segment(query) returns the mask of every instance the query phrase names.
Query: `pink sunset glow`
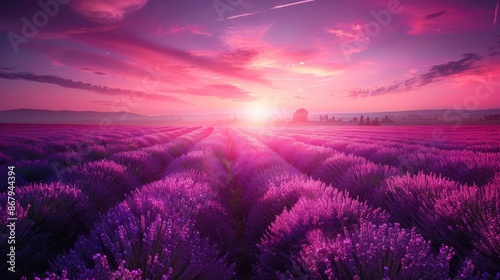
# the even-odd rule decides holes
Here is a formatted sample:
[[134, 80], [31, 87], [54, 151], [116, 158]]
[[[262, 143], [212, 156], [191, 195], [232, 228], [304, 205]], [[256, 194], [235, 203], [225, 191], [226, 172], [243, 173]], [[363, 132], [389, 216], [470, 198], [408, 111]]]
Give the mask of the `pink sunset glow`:
[[[127, 111], [147, 115], [235, 113], [257, 110], [277, 110], [290, 112], [299, 107], [306, 107], [311, 112], [365, 112], [456, 108], [467, 106], [477, 109], [500, 108], [500, 97], [498, 93], [500, 40], [496, 17], [497, 1], [453, 1], [365, 0], [354, 3], [328, 0], [221, 1], [197, 1], [137, 0], [117, 1], [95, 0], [42, 0], [45, 6], [28, 1], [4, 4], [0, 12], [1, 54], [0, 64], [1, 110], [24, 108], [89, 111]], [[488, 93], [477, 96], [479, 87], [484, 80], [489, 81]], [[27, 21], [34, 26], [25, 27]], [[477, 102], [470, 104], [471, 97]]]

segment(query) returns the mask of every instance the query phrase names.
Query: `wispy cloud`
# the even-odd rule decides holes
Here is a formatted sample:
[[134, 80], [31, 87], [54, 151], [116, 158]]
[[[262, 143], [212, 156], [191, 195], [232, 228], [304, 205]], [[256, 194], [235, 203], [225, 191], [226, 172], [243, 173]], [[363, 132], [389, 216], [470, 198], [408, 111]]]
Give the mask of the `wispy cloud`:
[[[447, 12], [444, 10], [441, 11], [437, 12], [425, 15], [425, 16], [419, 18], [415, 18], [411, 24], [409, 33], [413, 35], [418, 35], [426, 32], [430, 32], [430, 31], [434, 32], [437, 30], [441, 30], [441, 29], [446, 22], [440, 19], [435, 22], [437, 18], [440, 18]], [[451, 13], [454, 14], [456, 13]]]
[[498, 0], [497, 3], [497, 4], [495, 8], [494, 19], [493, 24], [493, 28], [495, 28], [498, 15], [498, 11], [500, 6], [500, 0]]
[[140, 10], [149, 0], [122, 0], [118, 1], [116, 0], [112, 1], [106, 0], [72, 0], [70, 5], [71, 5], [74, 11], [92, 21], [100, 23], [110, 23], [117, 22], [123, 20], [126, 14], [134, 12]]
[[133, 58], [134, 62], [140, 65], [155, 65], [159, 63], [185, 65], [190, 69], [192, 76], [196, 71], [205, 70], [228, 77], [267, 85], [270, 83], [261, 77], [261, 73], [246, 68], [239, 65], [229, 64], [216, 58], [212, 58], [200, 57], [182, 49], [166, 46], [163, 44], [152, 42], [126, 32], [118, 34], [113, 34], [113, 37], [107, 34], [77, 35], [74, 39], [83, 41], [95, 47], [102, 48], [108, 50], [114, 50], [122, 56]]
[[51, 75], [40, 75], [24, 72], [6, 73], [8, 72], [0, 72], [0, 79], [15, 80], [23, 80], [41, 83], [52, 84], [60, 86], [65, 88], [76, 89], [94, 92], [99, 94], [113, 96], [128, 96], [137, 95], [151, 100], [181, 103], [189, 103], [172, 96], [163, 95], [146, 93], [141, 91], [124, 89], [97, 85], [73, 80]]
[[228, 20], [233, 19], [244, 17], [250, 16], [262, 13], [263, 12], [265, 11], [257, 11], [259, 12], [247, 13], [241, 14], [232, 16], [227, 18]]
[[423, 19], [427, 20], [431, 20], [443, 15], [444, 13], [445, 15], [446, 11], [441, 11], [436, 13], [430, 14], [428, 15], [423, 18]]
[[339, 39], [343, 41], [344, 42], [362, 41], [365, 40], [361, 38], [359, 34], [361, 33], [356, 33], [354, 29], [351, 31], [346, 31], [341, 29], [327, 28], [329, 27], [325, 28], [324, 27], [324, 31], [329, 34], [334, 35]]
[[229, 64], [242, 66], [250, 63], [259, 55], [259, 51], [255, 50], [256, 49], [243, 48], [239, 48], [235, 50], [235, 51], [223, 53], [219, 56], [219, 59]]
[[249, 101], [255, 101], [261, 98], [260, 97], [252, 96], [251, 93], [231, 84], [217, 84], [213, 85], [209, 85], [197, 88], [189, 88], [180, 90], [170, 91], [166, 91], [164, 92], [174, 93], [172, 92], [183, 94], [199, 96], [212, 97], [216, 97], [220, 99], [227, 99], [244, 102]]
[[299, 1], [287, 4], [282, 5], [278, 5], [274, 7], [270, 8], [273, 9], [279, 9], [288, 7], [292, 6], [299, 5], [307, 3], [317, 1], [315, 0], [302, 0], [304, 1]]
[[348, 95], [351, 97], [365, 97], [376, 96], [399, 93], [413, 90], [421, 87], [441, 80], [454, 75], [462, 74], [474, 68], [475, 67], [474, 63], [481, 60], [481, 57], [475, 53], [463, 54], [463, 58], [459, 60], [437, 65], [431, 67], [429, 71], [421, 75], [402, 80], [396, 81], [391, 84], [386, 86], [376, 87], [369, 89], [353, 89], [348, 91]]
[[462, 73], [472, 68], [474, 63], [481, 60], [481, 58], [478, 54], [474, 53], [467, 53], [463, 55], [463, 59], [456, 61], [451, 61], [447, 63], [438, 65], [431, 67], [430, 71], [420, 76], [421, 80], [421, 84], [424, 85], [434, 82], [441, 79], [441, 78], [448, 77], [453, 75]]
[[429, 1], [426, 3], [417, 4], [416, 2], [410, 3], [404, 7], [401, 18], [398, 20], [402, 23], [407, 26], [406, 32], [410, 35], [435, 34], [448, 34], [453, 33], [455, 34], [470, 31], [477, 31], [484, 30], [487, 24], [490, 26], [491, 11], [480, 7], [486, 7], [488, 3], [470, 2], [454, 5], [450, 5], [448, 1]]
[[[255, 12], [240, 14], [228, 17], [227, 20], [239, 18], [256, 15], [265, 12], [272, 10], [285, 8], [298, 5], [304, 4], [312, 2], [314, 2], [317, 0], [302, 0], [304, 1], [299, 1], [287, 4], [279, 5], [277, 5], [266, 10], [259, 11]], [[225, 19], [221, 19], [219, 21], [223, 20]]]
[[195, 25], [172, 25], [168, 28], [159, 27], [158, 31], [154, 34], [165, 34], [169, 35], [172, 34], [187, 33], [197, 35], [205, 36], [209, 37], [213, 35], [213, 34], [207, 31], [203, 27]]
[[78, 69], [86, 72], [95, 74], [100, 75], [106, 75], [106, 73], [98, 71], [93, 70], [89, 68], [84, 67], [82, 68]]
[[297, 96], [293, 96], [294, 99], [303, 100], [309, 100], [309, 98], [301, 96], [295, 95]]
[[339, 41], [339, 44], [349, 43], [353, 43], [355, 45], [352, 47], [342, 49], [343, 54], [347, 56], [364, 51], [369, 47], [370, 37], [365, 35], [364, 28], [361, 24], [355, 23], [350, 24], [336, 24], [335, 28], [326, 27], [323, 29], [325, 33], [332, 35]]

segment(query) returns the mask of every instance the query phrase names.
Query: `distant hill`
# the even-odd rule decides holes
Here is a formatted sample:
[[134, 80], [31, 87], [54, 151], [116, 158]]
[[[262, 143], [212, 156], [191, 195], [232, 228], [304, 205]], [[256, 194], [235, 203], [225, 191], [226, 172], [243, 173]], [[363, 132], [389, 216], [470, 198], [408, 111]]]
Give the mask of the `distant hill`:
[[109, 121], [109, 120], [117, 122], [138, 121], [146, 119], [150, 117], [131, 113], [119, 112], [105, 112], [83, 111], [59, 111], [30, 109], [17, 109], [15, 110], [0, 111], [0, 122], [5, 123], [44, 123], [67, 124], [75, 123], [80, 124], [98, 124], [102, 121]]
[[0, 111], [0, 123], [10, 123], [53, 124], [99, 124], [102, 122], [111, 122], [115, 124], [134, 125], [189, 125], [195, 123], [200, 123], [207, 122], [212, 123], [219, 119], [233, 117], [233, 115], [226, 115], [222, 114], [216, 115], [175, 115], [149, 116], [124, 112], [106, 112], [84, 111], [70, 111], [66, 110], [60, 111], [33, 109], [17, 109], [13, 110]]

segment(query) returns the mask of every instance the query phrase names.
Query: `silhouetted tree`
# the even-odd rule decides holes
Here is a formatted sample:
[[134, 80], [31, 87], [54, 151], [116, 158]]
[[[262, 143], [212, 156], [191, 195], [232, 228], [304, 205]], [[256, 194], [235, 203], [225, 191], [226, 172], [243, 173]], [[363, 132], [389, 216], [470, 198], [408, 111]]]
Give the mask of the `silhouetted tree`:
[[371, 125], [370, 117], [367, 117], [366, 120], [365, 125], [369, 125], [367, 126]]
[[306, 109], [302, 108], [296, 110], [293, 115], [293, 121], [296, 122], [307, 122], [308, 120], [308, 112]]
[[378, 117], [376, 117], [374, 121], [372, 123], [373, 126], [380, 126], [380, 123]]
[[361, 126], [365, 125], [364, 117], [362, 114], [360, 118], [359, 125]]
[[383, 123], [393, 123], [394, 121], [390, 119], [386, 114], [384, 117], [380, 122]]

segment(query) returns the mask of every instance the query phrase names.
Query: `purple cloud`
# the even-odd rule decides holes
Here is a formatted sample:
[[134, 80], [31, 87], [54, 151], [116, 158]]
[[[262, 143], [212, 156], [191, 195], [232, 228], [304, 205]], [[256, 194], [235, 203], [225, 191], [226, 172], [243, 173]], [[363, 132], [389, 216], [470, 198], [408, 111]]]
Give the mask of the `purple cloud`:
[[5, 72], [0, 72], [0, 79], [17, 80], [22, 80], [57, 85], [66, 88], [90, 91], [103, 95], [120, 96], [139, 96], [147, 99], [161, 101], [180, 103], [189, 103], [176, 98], [177, 97], [155, 94], [150, 94], [142, 91], [132, 90], [95, 85], [90, 83], [87, 83], [50, 75], [40, 75], [24, 72], [9, 73]]
[[391, 85], [376, 87], [369, 89], [352, 89], [347, 92], [350, 97], [364, 97], [384, 95], [410, 91], [428, 84], [436, 82], [450, 76], [463, 73], [474, 68], [474, 63], [481, 60], [481, 57], [475, 53], [467, 53], [463, 54], [463, 58], [459, 60], [437, 65], [431, 67], [429, 71], [422, 75], [403, 80], [393, 82]]

